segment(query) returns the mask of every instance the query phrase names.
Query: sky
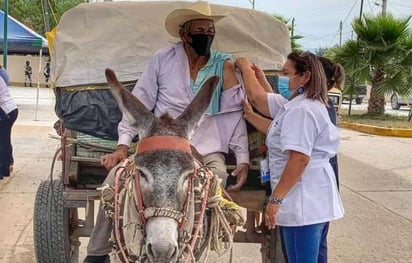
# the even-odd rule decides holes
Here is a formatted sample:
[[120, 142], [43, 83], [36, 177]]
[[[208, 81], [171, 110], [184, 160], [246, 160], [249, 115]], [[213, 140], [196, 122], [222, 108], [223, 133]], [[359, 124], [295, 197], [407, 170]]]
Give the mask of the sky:
[[[352, 33], [351, 23], [355, 17], [359, 17], [360, 12], [361, 0], [255, 0], [255, 9], [266, 12], [270, 14], [278, 14], [288, 19], [295, 18], [295, 33], [305, 37], [297, 42], [302, 45], [305, 50], [314, 50], [320, 47], [329, 47], [339, 44], [339, 22], [343, 21], [342, 42], [348, 39], [357, 37]], [[412, 15], [412, 0], [387, 0], [387, 12], [392, 14], [398, 18], [403, 18]], [[382, 12], [382, 0], [364, 0], [363, 9], [363, 14], [377, 14]], [[251, 0], [209, 0], [210, 3], [252, 8]], [[410, 24], [412, 28], [412, 22]]]

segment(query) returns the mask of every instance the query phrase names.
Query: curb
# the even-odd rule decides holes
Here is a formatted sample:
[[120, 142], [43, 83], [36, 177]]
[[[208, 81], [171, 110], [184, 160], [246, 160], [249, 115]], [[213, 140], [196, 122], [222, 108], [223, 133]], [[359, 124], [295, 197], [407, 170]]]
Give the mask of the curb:
[[345, 128], [365, 133], [383, 136], [404, 137], [408, 138], [412, 138], [412, 129], [390, 128], [384, 128], [376, 126], [366, 125], [364, 124], [352, 123], [341, 121], [339, 125], [340, 128]]

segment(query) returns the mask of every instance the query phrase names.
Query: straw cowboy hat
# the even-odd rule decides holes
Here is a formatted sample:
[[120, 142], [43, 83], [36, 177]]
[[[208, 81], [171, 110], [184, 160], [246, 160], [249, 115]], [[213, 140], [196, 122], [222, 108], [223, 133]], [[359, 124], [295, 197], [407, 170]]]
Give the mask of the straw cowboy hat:
[[179, 36], [180, 27], [186, 22], [196, 19], [206, 19], [211, 20], [215, 23], [227, 15], [212, 15], [210, 6], [208, 2], [202, 1], [198, 1], [189, 7], [181, 9], [177, 9], [173, 11], [166, 17], [165, 22], [165, 27], [169, 34], [177, 38], [181, 37]]

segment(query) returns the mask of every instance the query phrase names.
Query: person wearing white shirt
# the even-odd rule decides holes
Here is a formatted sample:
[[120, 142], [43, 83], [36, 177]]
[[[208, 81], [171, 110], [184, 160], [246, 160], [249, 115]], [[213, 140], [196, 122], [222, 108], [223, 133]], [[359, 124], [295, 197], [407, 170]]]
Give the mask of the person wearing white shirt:
[[269, 229], [279, 226], [287, 257], [289, 263], [299, 262], [312, 263], [317, 263], [322, 231], [326, 223], [343, 217], [344, 211], [338, 190], [333, 170], [329, 162], [329, 158], [336, 155], [339, 143], [339, 135], [338, 130], [332, 123], [326, 110], [327, 100], [326, 78], [321, 64], [316, 56], [310, 53], [297, 54], [291, 52], [283, 68], [283, 76], [279, 77], [278, 86], [279, 94], [270, 93], [266, 92], [268, 83], [264, 79], [255, 77], [258, 75], [246, 58], [240, 58], [236, 61], [236, 65], [242, 73], [245, 87], [250, 102], [259, 112], [273, 120], [255, 116], [245, 101], [245, 118], [259, 130], [267, 134], [268, 158], [272, 191], [265, 213], [265, 222]]
[[13, 159], [11, 139], [11, 130], [14, 123], [17, 118], [18, 112], [17, 106], [9, 92], [8, 86], [9, 76], [6, 70], [0, 65], [0, 130], [0, 180], [5, 177], [9, 176], [12, 169], [14, 160]]

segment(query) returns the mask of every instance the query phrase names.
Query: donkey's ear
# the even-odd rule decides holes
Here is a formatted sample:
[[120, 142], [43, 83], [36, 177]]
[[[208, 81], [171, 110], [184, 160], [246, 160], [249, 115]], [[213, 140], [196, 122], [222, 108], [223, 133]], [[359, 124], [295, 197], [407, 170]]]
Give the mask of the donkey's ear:
[[114, 72], [110, 69], [105, 69], [105, 75], [113, 95], [116, 100], [123, 115], [129, 122], [133, 126], [137, 127], [140, 138], [145, 137], [146, 132], [151, 128], [155, 120], [153, 113], [148, 110], [141, 101], [125, 88], [122, 85], [118, 80]]
[[214, 76], [206, 81], [201, 88], [195, 97], [186, 109], [177, 119], [180, 124], [186, 127], [188, 134], [191, 132], [199, 121], [209, 105], [216, 87], [220, 77]]

